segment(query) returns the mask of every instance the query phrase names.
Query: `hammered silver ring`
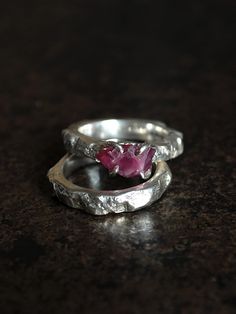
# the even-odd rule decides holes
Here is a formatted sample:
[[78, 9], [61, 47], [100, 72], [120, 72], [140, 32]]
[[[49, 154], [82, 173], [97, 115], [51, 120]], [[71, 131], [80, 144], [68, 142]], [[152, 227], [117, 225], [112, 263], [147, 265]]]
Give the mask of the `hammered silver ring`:
[[124, 177], [134, 177], [139, 175], [144, 179], [150, 178], [153, 163], [159, 160], [168, 160], [179, 156], [183, 151], [183, 137], [182, 133], [166, 126], [163, 122], [150, 120], [130, 119], [108, 119], [106, 120], [84, 121], [72, 124], [62, 132], [63, 136], [64, 145], [67, 151], [78, 156], [85, 156], [93, 159], [101, 163], [104, 167], [108, 169], [111, 174], [118, 174]]
[[111, 213], [133, 212], [150, 205], [161, 197], [164, 192], [171, 182], [172, 175], [170, 170], [165, 161], [156, 161], [154, 173], [149, 180], [135, 186], [129, 188], [117, 190], [99, 190], [82, 187], [73, 183], [69, 178], [74, 171], [79, 171], [79, 168], [93, 163], [95, 162], [91, 159], [83, 157], [81, 158], [74, 155], [69, 155], [67, 154], [53, 167], [49, 170], [48, 175], [49, 180], [52, 184], [55, 192], [57, 196], [62, 202], [71, 207], [81, 209], [86, 212], [95, 215], [105, 215]]
[[[56, 165], [49, 170], [48, 175], [49, 180], [52, 184], [56, 195], [61, 201], [71, 207], [78, 208], [95, 215], [104, 215], [110, 213], [132, 212], [138, 210], [151, 204], [160, 198], [170, 184], [172, 176], [171, 172], [165, 161], [179, 156], [183, 151], [183, 137], [182, 133], [169, 127], [165, 124], [159, 121], [134, 119], [109, 119], [105, 120], [85, 121], [75, 123], [71, 125], [62, 132], [63, 136], [63, 140], [67, 153]], [[114, 176], [119, 175], [125, 178], [141, 177], [143, 179], [142, 183], [128, 188], [113, 190], [104, 190], [96, 188], [87, 188], [72, 182], [71, 176], [74, 171], [80, 171], [80, 167], [89, 166], [98, 162], [103, 165], [109, 172], [109, 174]]]

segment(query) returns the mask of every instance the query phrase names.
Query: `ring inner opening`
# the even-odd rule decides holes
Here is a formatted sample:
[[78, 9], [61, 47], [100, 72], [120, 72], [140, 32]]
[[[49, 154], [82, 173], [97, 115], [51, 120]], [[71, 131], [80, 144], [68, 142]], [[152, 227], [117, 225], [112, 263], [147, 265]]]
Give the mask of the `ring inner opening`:
[[120, 190], [132, 187], [140, 184], [146, 181], [140, 177], [130, 178], [124, 178], [118, 175], [114, 176], [110, 176], [107, 169], [104, 168], [101, 164], [97, 164], [95, 161], [91, 161], [91, 159], [84, 159], [78, 158], [74, 156], [66, 161], [63, 170], [64, 174], [67, 180], [71, 181], [72, 183], [81, 187], [97, 190]]
[[85, 124], [78, 128], [78, 132], [79, 132], [87, 136], [93, 137], [97, 139], [107, 140], [108, 139], [115, 139], [135, 141], [143, 142], [163, 141], [166, 136], [168, 135], [168, 131], [163, 127], [159, 125], [155, 124], [151, 122], [144, 122], [132, 120], [121, 120], [111, 119], [109, 120], [104, 120]]

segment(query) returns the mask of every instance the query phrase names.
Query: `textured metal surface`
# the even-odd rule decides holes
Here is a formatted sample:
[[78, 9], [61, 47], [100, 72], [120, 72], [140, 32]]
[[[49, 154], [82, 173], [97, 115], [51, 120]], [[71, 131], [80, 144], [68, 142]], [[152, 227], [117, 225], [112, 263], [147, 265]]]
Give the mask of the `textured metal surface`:
[[72, 171], [87, 163], [83, 159], [73, 156], [66, 155], [52, 168], [50, 169], [48, 174], [49, 180], [53, 185], [54, 190], [58, 198], [64, 203], [71, 207], [78, 208], [91, 214], [98, 215], [105, 215], [110, 213], [133, 212], [151, 204], [160, 198], [171, 182], [171, 173], [169, 168], [164, 161], [157, 162], [155, 171], [152, 177], [145, 182], [136, 186], [120, 190], [100, 191], [98, 190], [85, 188], [75, 184], [66, 178]]
[[72, 124], [62, 132], [65, 149], [69, 152], [78, 155], [82, 153], [86, 156], [94, 159], [97, 152], [102, 148], [108, 144], [107, 141], [111, 144], [113, 140], [124, 142], [124, 140], [142, 141], [156, 147], [156, 152], [154, 160], [168, 160], [179, 156], [183, 151], [183, 137], [182, 133], [171, 128], [167, 127], [165, 123], [158, 121], [138, 119], [110, 119], [106, 120], [83, 121]]

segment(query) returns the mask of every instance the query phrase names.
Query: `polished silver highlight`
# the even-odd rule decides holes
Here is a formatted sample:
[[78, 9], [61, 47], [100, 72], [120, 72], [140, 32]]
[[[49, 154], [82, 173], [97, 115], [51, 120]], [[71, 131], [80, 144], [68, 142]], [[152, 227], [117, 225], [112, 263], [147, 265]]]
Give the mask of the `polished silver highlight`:
[[96, 154], [103, 148], [109, 145], [113, 145], [122, 148], [119, 143], [131, 142], [135, 142], [139, 141], [144, 143], [144, 145], [152, 146], [157, 150], [153, 161], [162, 160], [168, 160], [179, 156], [183, 151], [183, 137], [182, 133], [168, 127], [163, 122], [157, 121], [137, 119], [110, 119], [104, 120], [84, 121], [72, 124], [62, 132], [64, 144], [67, 151], [79, 156], [84, 155], [93, 159], [96, 159]]
[[71, 155], [65, 155], [56, 165], [49, 170], [48, 175], [49, 180], [52, 184], [55, 192], [59, 199], [70, 207], [79, 208], [93, 215], [105, 215], [110, 213], [133, 212], [151, 204], [160, 198], [170, 183], [172, 175], [165, 161], [157, 161], [155, 164], [155, 170], [151, 178], [143, 183], [133, 187], [119, 190], [98, 190], [81, 187], [73, 183], [68, 179], [73, 172], [83, 166], [93, 163], [95, 162], [88, 158], [81, 158]]

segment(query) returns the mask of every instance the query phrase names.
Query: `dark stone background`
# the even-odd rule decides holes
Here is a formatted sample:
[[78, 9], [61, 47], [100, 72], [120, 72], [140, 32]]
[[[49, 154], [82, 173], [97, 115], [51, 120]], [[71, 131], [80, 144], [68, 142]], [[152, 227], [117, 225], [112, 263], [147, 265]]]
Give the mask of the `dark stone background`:
[[[1, 1], [0, 8], [0, 180], [0, 266], [0, 314], [79, 313], [136, 313], [236, 313], [236, 214], [233, 199], [235, 195], [234, 181], [235, 177], [235, 89], [235, 27], [236, 5], [234, 0], [163, 1], [139, 0], [99, 0], [69, 1], [64, 0], [26, 1]], [[185, 154], [169, 163], [173, 173], [173, 182], [161, 200], [149, 208], [133, 214], [102, 217], [94, 217], [66, 207], [51, 196], [45, 173], [64, 153], [60, 131], [70, 123], [78, 120], [101, 117], [133, 117], [159, 119], [185, 134]]]

